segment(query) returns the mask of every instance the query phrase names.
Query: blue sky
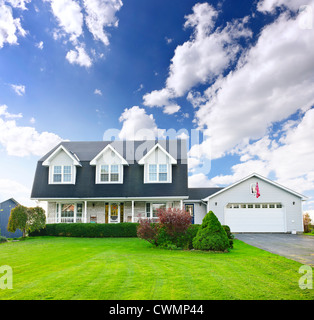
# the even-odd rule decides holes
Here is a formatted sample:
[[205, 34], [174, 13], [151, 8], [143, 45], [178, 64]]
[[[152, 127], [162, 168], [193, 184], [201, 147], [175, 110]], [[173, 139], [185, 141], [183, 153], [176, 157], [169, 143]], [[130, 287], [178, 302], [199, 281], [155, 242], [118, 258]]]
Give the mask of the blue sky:
[[[226, 186], [255, 171], [309, 197], [305, 210], [314, 210], [314, 149], [312, 141], [314, 134], [314, 86], [313, 1], [307, 0], [212, 1], [202, 2], [187, 0], [155, 1], [135, 0], [131, 1], [117, 0], [48, 0], [42, 1], [20, 0], [0, 0], [0, 147], [0, 201], [12, 197], [25, 204], [29, 204], [29, 196], [37, 160], [61, 140], [102, 140], [107, 129], [118, 129], [119, 138], [135, 138], [139, 129], [151, 129], [154, 136], [165, 137], [166, 130], [173, 129], [179, 134], [184, 130], [190, 137], [189, 186]], [[194, 138], [197, 128], [199, 140]]]

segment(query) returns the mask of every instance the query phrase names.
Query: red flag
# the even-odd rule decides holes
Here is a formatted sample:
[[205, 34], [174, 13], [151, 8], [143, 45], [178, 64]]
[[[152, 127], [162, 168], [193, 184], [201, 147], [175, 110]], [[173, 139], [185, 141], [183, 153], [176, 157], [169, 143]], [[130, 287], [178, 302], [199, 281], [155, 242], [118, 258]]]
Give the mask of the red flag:
[[256, 182], [256, 197], [257, 199], [260, 195], [259, 189], [258, 182]]

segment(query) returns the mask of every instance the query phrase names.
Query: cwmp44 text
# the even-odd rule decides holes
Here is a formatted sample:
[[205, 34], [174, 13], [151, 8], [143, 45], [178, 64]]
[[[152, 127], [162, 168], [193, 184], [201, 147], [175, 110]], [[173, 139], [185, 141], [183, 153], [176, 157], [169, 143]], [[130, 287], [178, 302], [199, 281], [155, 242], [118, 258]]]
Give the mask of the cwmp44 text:
[[109, 315], [131, 315], [135, 316], [139, 318], [144, 314], [165, 315], [185, 315], [189, 314], [191, 315], [202, 314], [204, 313], [202, 305], [194, 305], [182, 304], [176, 305], [172, 304], [166, 305], [168, 304], [156, 304], [152, 308], [138, 307], [122, 306], [118, 304], [109, 308]]

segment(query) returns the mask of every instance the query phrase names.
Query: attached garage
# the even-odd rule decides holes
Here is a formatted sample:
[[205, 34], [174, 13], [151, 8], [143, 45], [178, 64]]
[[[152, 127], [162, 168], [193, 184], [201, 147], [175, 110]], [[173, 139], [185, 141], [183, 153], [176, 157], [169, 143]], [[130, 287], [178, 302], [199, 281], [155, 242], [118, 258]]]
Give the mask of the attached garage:
[[257, 204], [249, 204], [245, 203], [231, 204], [229, 203], [225, 208], [225, 224], [229, 226], [233, 232], [285, 232], [285, 218], [284, 209], [282, 204], [261, 203]]
[[228, 225], [232, 232], [247, 232], [258, 233], [256, 232], [290, 233], [303, 232], [302, 203], [308, 198], [294, 191], [266, 178], [258, 174], [254, 173], [249, 176], [202, 199], [203, 203], [207, 205], [206, 212], [213, 211], [223, 225]]

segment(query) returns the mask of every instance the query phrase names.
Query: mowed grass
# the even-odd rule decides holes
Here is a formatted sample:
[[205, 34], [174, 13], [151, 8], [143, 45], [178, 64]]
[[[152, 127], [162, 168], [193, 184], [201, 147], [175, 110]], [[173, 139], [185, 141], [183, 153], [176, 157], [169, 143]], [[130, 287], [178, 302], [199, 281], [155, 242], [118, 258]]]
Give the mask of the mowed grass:
[[23, 241], [0, 244], [0, 265], [10, 265], [13, 269], [13, 289], [0, 290], [0, 299], [43, 299], [120, 300], [176, 300], [249, 299], [295, 299], [314, 299], [314, 290], [300, 290], [298, 283], [301, 276], [298, 271], [301, 264], [250, 246], [236, 239], [234, 249], [229, 253], [214, 253], [195, 251], [166, 250], [153, 247], [148, 242], [135, 238], [74, 238], [52, 237], [36, 237]]

